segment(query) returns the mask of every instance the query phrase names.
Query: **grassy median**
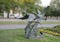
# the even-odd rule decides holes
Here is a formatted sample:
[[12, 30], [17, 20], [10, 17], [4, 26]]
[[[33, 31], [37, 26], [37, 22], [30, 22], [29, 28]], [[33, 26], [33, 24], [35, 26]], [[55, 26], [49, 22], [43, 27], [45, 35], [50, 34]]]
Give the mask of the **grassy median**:
[[[0, 21], [0, 24], [27, 24], [29, 22], [25, 21], [7, 21], [9, 22], [5, 21]], [[41, 24], [60, 24], [60, 22], [48, 21], [41, 21]]]

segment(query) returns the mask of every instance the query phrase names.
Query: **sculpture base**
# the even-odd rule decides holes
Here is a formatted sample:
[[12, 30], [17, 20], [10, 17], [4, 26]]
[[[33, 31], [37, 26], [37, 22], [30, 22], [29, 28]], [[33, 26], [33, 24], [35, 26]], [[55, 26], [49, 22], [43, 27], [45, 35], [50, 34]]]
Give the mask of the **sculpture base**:
[[37, 37], [33, 36], [28, 39], [43, 39], [45, 37], [42, 35], [40, 36], [35, 36]]

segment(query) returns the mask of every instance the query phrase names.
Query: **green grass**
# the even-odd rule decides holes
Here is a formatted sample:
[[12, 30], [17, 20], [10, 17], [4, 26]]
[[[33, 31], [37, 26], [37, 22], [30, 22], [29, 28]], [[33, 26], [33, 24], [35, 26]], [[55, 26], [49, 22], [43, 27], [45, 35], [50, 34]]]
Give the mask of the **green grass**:
[[[25, 21], [20, 21], [16, 22], [10, 21], [11, 22], [3, 21], [5, 22], [1, 21], [0, 20], [0, 24], [27, 24], [29, 22]], [[60, 22], [56, 22], [48, 21], [42, 21], [41, 24], [60, 24]]]
[[9, 29], [11, 30], [0, 30], [0, 42], [60, 42], [60, 38], [57, 38], [54, 36], [46, 34], [44, 34], [44, 38], [42, 39], [26, 39], [24, 35], [24, 29], [11, 29], [13, 30]]
[[21, 22], [23, 21], [18, 22], [14, 22], [10, 21], [11, 22], [4, 21], [6, 22], [0, 22], [0, 24], [27, 24], [27, 22]]
[[56, 21], [58, 22], [54, 21], [43, 21], [40, 23], [45, 24], [60, 24], [60, 22]]

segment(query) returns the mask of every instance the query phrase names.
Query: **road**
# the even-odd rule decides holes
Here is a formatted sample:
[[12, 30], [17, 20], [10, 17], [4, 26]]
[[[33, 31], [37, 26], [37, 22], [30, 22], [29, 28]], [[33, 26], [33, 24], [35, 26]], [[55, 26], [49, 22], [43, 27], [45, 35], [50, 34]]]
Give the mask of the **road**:
[[[21, 28], [25, 28], [27, 24], [21, 24], [23, 25], [19, 24], [12, 24], [6, 25], [8, 24], [4, 25], [0, 25], [0, 30], [3, 29], [14, 29]], [[58, 24], [39, 24], [38, 27], [53, 27], [57, 25], [60, 25]]]

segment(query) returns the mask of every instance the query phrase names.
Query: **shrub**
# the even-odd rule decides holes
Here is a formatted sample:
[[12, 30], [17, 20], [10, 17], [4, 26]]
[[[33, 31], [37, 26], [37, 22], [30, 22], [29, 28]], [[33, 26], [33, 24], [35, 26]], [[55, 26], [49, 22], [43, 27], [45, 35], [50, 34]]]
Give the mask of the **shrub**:
[[54, 26], [54, 28], [60, 28], [60, 25], [56, 25], [58, 26]]
[[3, 16], [3, 13], [0, 13], [0, 16]]

